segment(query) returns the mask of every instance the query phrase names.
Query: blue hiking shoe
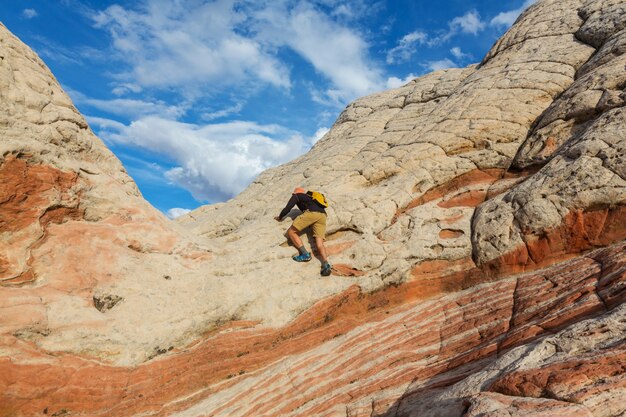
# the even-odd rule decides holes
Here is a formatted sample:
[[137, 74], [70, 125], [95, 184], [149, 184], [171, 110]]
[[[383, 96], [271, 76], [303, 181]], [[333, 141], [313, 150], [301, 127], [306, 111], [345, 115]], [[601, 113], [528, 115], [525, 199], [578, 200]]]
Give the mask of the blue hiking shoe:
[[311, 260], [311, 255], [308, 251], [307, 253], [298, 255], [292, 257], [293, 260], [299, 262], [307, 262]]
[[322, 266], [321, 271], [321, 275], [323, 276], [327, 276], [331, 275], [332, 267], [329, 263], [326, 263]]

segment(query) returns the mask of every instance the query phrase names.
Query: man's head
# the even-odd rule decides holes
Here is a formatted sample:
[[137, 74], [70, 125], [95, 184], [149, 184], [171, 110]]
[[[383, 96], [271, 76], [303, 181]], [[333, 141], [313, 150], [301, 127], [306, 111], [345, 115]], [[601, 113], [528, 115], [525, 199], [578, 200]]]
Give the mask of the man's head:
[[293, 194], [305, 193], [306, 192], [304, 188], [300, 187], [296, 187], [293, 192]]

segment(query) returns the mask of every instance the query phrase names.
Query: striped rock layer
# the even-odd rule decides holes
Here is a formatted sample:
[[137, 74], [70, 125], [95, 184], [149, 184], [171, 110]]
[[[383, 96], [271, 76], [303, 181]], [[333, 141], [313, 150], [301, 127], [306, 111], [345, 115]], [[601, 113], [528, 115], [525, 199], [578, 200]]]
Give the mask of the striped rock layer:
[[[226, 203], [201, 208], [172, 223], [146, 203], [120, 163], [94, 134], [41, 60], [0, 24], [0, 416], [426, 416], [610, 416], [626, 414], [624, 361], [626, 348], [626, 94], [626, 3], [622, 0], [540, 0], [526, 11], [477, 66], [433, 72], [402, 87], [356, 100], [343, 111], [330, 131], [305, 156], [262, 173], [243, 193]], [[330, 198], [327, 248], [334, 266], [333, 277], [320, 278], [318, 262], [294, 266], [284, 232], [288, 225], [272, 220], [297, 185], [322, 191]], [[251, 256], [241, 262], [242, 247]]]

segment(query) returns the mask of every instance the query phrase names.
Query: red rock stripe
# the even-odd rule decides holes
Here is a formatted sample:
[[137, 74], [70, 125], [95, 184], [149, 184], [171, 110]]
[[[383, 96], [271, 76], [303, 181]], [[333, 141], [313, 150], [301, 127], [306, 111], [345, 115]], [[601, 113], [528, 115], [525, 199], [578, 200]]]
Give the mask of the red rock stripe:
[[[206, 409], [206, 414], [240, 416], [266, 415], [270, 416], [331, 415], [346, 404], [374, 395], [381, 390], [393, 390], [420, 381], [425, 384], [436, 375], [479, 360], [495, 353], [509, 324], [540, 327], [553, 321], [552, 314], [561, 314], [564, 318], [557, 323], [562, 327], [583, 314], [595, 314], [595, 304], [588, 303], [584, 296], [572, 299], [572, 287], [583, 294], [594, 286], [589, 284], [599, 277], [597, 264], [589, 259], [583, 259], [573, 263], [556, 266], [541, 273], [556, 281], [569, 282], [556, 292], [532, 274], [520, 278], [485, 284], [457, 295], [451, 295], [438, 300], [438, 308], [433, 303], [413, 304], [411, 310], [398, 313], [376, 324], [380, 336], [373, 339], [372, 326], [367, 324], [308, 352], [284, 359], [281, 363], [256, 375], [255, 393], [239, 390], [237, 395], [229, 398], [226, 392], [215, 394], [221, 399], [222, 407], [215, 409]], [[538, 296], [552, 297], [555, 301], [547, 304], [547, 318], [537, 314], [524, 314], [524, 310], [514, 310], [513, 299], [522, 304]], [[605, 258], [611, 253], [622, 252], [613, 256], [613, 274], [617, 269], [617, 258], [621, 259], [619, 270], [625, 271], [624, 245], [594, 256]], [[234, 403], [248, 405], [238, 414], [229, 414], [222, 411], [234, 409]], [[426, 342], [418, 336], [429, 326], [434, 329]], [[517, 314], [524, 316], [528, 322], [516, 318]], [[421, 329], [412, 334], [406, 328]], [[270, 380], [275, 387], [262, 384]]]
[[[314, 408], [324, 414], [347, 401], [354, 402], [380, 391], [382, 385], [391, 390], [415, 382], [426, 383], [437, 375], [493, 354], [495, 347], [502, 346], [500, 333], [511, 322], [531, 328], [543, 328], [542, 316], [528, 316], [529, 323], [516, 323], [512, 301], [526, 302], [524, 297], [541, 297], [541, 294], [512, 295], [517, 281], [509, 279], [498, 282], [483, 284], [471, 290], [427, 302], [407, 301], [421, 292], [411, 290], [411, 286], [392, 288], [373, 294], [362, 294], [355, 286], [342, 295], [318, 303], [289, 326], [279, 330], [242, 330], [212, 336], [194, 348], [130, 370], [105, 366], [68, 355], [40, 356], [46, 363], [30, 364], [0, 360], [0, 403], [8, 404], [16, 415], [33, 415], [52, 405], [61, 405], [76, 415], [126, 416], [145, 410], [166, 416], [197, 402], [212, 401], [220, 403], [205, 414], [245, 415], [263, 407], [294, 415]], [[605, 265], [613, 278], [606, 290], [623, 284], [624, 268], [624, 244], [611, 249], [592, 253], [587, 257]], [[546, 270], [541, 275], [570, 271], [573, 287], [585, 282], [591, 270], [587, 268], [570, 268], [567, 263]], [[285, 396], [279, 385], [295, 379], [306, 396]], [[325, 369], [341, 369], [341, 359], [352, 367], [349, 375], [338, 377]], [[250, 378], [256, 378], [254, 402], [249, 391], [240, 388]], [[573, 320], [566, 307], [554, 302], [554, 313]], [[370, 351], [392, 352], [398, 350], [409, 354], [392, 354], [363, 357]], [[578, 316], [594, 312], [587, 307], [573, 304]], [[216, 413], [215, 408], [238, 408], [237, 413]], [[428, 339], [419, 338], [420, 331], [432, 326]], [[77, 369], [75, 378], [68, 378], [67, 369]], [[622, 302], [624, 298], [616, 291], [613, 303]], [[320, 386], [319, 375], [333, 381]], [[524, 276], [518, 289], [526, 288], [523, 281], [533, 276]], [[376, 338], [376, 328], [384, 332], [382, 338]], [[372, 345], [373, 334], [376, 343], [383, 341], [385, 345]], [[286, 370], [289, 378], [285, 379], [280, 373]], [[376, 383], [373, 375], [383, 376]], [[317, 402], [322, 398], [326, 399], [323, 405]], [[357, 357], [354, 364], [347, 359]], [[370, 310], [369, 305], [381, 306]], [[80, 382], [81, 389], [73, 388]]]

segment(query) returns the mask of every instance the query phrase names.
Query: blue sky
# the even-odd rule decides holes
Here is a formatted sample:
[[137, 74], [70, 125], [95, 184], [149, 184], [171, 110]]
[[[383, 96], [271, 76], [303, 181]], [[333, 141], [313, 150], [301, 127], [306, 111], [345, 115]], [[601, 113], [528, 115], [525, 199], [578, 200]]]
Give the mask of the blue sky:
[[441, 68], [463, 67], [480, 61], [486, 52], [533, 0], [348, 1], [342, 0], [144, 0], [125, 1], [63, 0], [22, 0], [0, 2], [0, 20], [42, 57], [96, 132], [124, 164], [147, 200], [171, 217], [207, 203], [221, 202], [236, 195], [263, 170], [290, 160], [306, 152], [328, 129], [344, 107], [355, 98], [401, 85], [411, 79]]

